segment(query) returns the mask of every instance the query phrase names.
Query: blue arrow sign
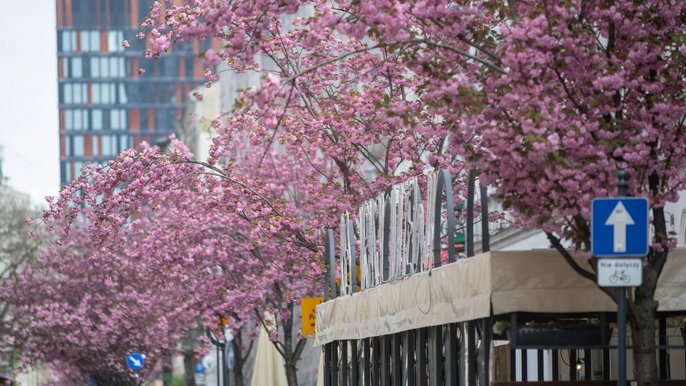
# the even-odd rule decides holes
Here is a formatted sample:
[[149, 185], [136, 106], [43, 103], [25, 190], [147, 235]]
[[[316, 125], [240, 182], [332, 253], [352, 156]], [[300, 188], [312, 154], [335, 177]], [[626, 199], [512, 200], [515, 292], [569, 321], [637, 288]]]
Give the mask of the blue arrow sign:
[[133, 371], [137, 371], [141, 369], [144, 365], [145, 359], [144, 355], [137, 353], [132, 353], [128, 355], [127, 360], [127, 364], [129, 368]]
[[593, 257], [642, 257], [648, 254], [649, 248], [649, 228], [648, 215], [649, 207], [648, 200], [643, 197], [624, 197], [620, 198], [597, 198], [592, 201], [592, 215], [591, 244]]

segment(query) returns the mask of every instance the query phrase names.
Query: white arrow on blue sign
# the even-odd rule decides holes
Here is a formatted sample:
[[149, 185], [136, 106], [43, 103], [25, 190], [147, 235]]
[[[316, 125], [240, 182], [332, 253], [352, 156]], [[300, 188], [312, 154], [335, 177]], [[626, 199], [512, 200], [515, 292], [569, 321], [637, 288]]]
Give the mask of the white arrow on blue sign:
[[145, 361], [145, 357], [142, 354], [138, 353], [132, 353], [127, 356], [127, 364], [129, 368], [133, 371], [137, 371], [141, 369], [143, 366]]
[[592, 201], [592, 215], [591, 244], [593, 257], [642, 257], [648, 254], [649, 248], [649, 205], [646, 197], [623, 197], [619, 198], [597, 198]]

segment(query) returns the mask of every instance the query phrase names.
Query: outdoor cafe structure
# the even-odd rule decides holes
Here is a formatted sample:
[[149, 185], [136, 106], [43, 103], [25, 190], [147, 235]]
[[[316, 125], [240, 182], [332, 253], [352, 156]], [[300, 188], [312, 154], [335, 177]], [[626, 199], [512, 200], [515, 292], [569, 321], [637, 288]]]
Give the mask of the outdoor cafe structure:
[[[510, 252], [489, 250], [488, 225], [482, 222], [482, 254], [474, 255], [473, 217], [474, 173], [470, 175], [466, 215], [466, 255], [458, 258], [454, 243], [445, 243], [445, 235], [456, 235], [453, 205], [450, 177], [444, 170], [427, 176], [426, 202], [422, 201], [418, 181], [414, 178], [362, 206], [355, 223], [343, 215], [338, 238], [329, 230], [327, 234], [327, 253], [326, 302], [317, 306], [315, 344], [324, 347], [324, 385], [419, 385], [474, 386], [522, 384], [547, 381], [551, 384], [584, 383], [598, 385], [616, 385], [616, 304], [592, 282], [578, 274], [552, 249]], [[682, 318], [686, 313], [686, 251], [678, 249], [671, 253], [655, 294], [659, 304], [658, 343], [659, 373], [665, 384], [686, 384], [684, 332]], [[481, 186], [481, 216], [487, 217], [486, 188]], [[631, 347], [629, 338], [627, 378], [633, 379]], [[336, 266], [340, 272], [336, 281]]]

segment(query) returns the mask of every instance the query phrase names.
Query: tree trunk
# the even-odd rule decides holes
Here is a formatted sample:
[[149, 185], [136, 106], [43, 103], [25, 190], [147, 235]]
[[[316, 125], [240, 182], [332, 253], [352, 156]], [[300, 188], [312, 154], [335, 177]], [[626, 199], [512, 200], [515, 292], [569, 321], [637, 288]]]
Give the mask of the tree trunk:
[[[243, 386], [244, 384], [243, 368], [244, 362], [244, 356], [242, 350], [242, 335], [241, 330], [237, 329], [234, 333], [234, 338], [232, 342], [234, 351], [234, 369], [232, 370], [233, 376], [233, 386]], [[245, 356], [249, 355], [249, 351]]]
[[641, 326], [633, 325], [631, 326], [634, 357], [635, 375], [639, 386], [658, 386], [659, 382], [656, 361], [656, 351], [654, 322], [652, 326]]
[[656, 340], [655, 336], [658, 302], [654, 300], [654, 295], [659, 275], [650, 265], [644, 268], [644, 276], [642, 285], [635, 290], [635, 298], [630, 307], [628, 318], [631, 324], [631, 332], [634, 357], [635, 377], [639, 386], [658, 386], [659, 382], [659, 378], [657, 366], [656, 347]]
[[286, 374], [286, 378], [289, 386], [298, 386], [297, 373], [297, 368], [295, 364], [290, 361], [285, 364]]
[[293, 329], [293, 303], [289, 304], [290, 317], [283, 321], [284, 343], [285, 364], [284, 364], [288, 386], [298, 386], [297, 371], [296, 363], [298, 358], [294, 358], [293, 335], [292, 337]]
[[195, 386], [195, 357], [194, 353], [192, 349], [184, 351], [183, 355], [185, 378], [185, 386]]
[[185, 377], [185, 386], [195, 386], [195, 371], [196, 363], [194, 349], [196, 342], [198, 333], [198, 329], [191, 329], [186, 335], [182, 343], [183, 350], [183, 357]]

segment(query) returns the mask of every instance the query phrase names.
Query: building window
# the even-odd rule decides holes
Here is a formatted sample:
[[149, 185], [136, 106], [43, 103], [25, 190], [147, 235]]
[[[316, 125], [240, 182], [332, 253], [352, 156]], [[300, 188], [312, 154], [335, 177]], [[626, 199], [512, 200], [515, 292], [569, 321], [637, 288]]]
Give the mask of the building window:
[[71, 136], [64, 136], [65, 140], [66, 154], [69, 156], [73, 155], [73, 150], [72, 145]]
[[116, 155], [118, 152], [117, 139], [117, 135], [102, 135], [102, 153], [103, 157], [110, 157]]
[[124, 58], [94, 57], [90, 59], [91, 73], [92, 77], [97, 78], [103, 78], [124, 77]]
[[61, 52], [74, 52], [76, 49], [76, 31], [62, 31], [61, 36]]
[[101, 130], [103, 127], [102, 110], [98, 109], [94, 109], [91, 111], [92, 123], [92, 129], [95, 130]]
[[100, 32], [98, 31], [90, 31], [89, 35], [90, 39], [90, 45], [91, 51], [96, 51], [96, 52], [100, 50]]
[[68, 163], [65, 161], [60, 161], [61, 177], [61, 183], [62, 185], [66, 185], [70, 180], [69, 179], [69, 170]]
[[126, 104], [128, 101], [125, 85], [122, 83], [120, 83], [119, 86], [119, 103]]
[[[87, 102], [87, 84], [83, 83], [77, 83], [70, 86], [71, 90], [66, 89], [65, 96], [65, 103], [83, 104]], [[66, 96], [70, 91], [72, 94], [71, 102], [66, 102]]]
[[68, 58], [62, 58], [59, 60], [61, 60], [63, 64], [64, 78], [69, 78], [70, 76], [70, 72], [69, 67], [70, 61], [69, 62]]
[[74, 174], [75, 178], [78, 178], [81, 174], [81, 170], [83, 169], [84, 163], [79, 161], [75, 161], [74, 164]]
[[100, 58], [95, 57], [91, 57], [90, 59], [91, 77], [95, 78], [99, 78], [100, 76]]
[[101, 85], [97, 83], [93, 83], [91, 86], [91, 91], [92, 102], [93, 104], [97, 104], [101, 103]]
[[[69, 130], [73, 129], [74, 125], [74, 121], [73, 112], [74, 111], [66, 109], [68, 110], [65, 110], [65, 130]], [[69, 147], [67, 144], [67, 152], [69, 152]], [[65, 138], [69, 139], [69, 136]]]
[[83, 110], [74, 110], [74, 124], [73, 129], [76, 130], [82, 130], [83, 128], [83, 124], [82, 126], [83, 120]]
[[82, 52], [86, 52], [90, 51], [90, 42], [89, 35], [88, 31], [80, 31], [79, 35], [80, 39], [80, 48]]
[[83, 119], [84, 111], [80, 109], [76, 109], [75, 111], [74, 109], [74, 125], [73, 129], [76, 131], [80, 131], [84, 130]]
[[80, 31], [80, 40], [81, 48], [80, 46], [82, 52], [98, 52], [100, 49], [100, 44], [99, 31]]
[[[88, 110], [82, 109], [78, 109], [74, 110], [66, 109], [65, 112], [65, 129], [79, 131], [84, 130], [88, 128], [88, 117], [89, 115]], [[69, 148], [68, 144], [66, 148]]]
[[[124, 58], [109, 58], [109, 72], [111, 78], [122, 78], [126, 76], [124, 64]], [[102, 58], [106, 60], [103, 65], [108, 65], [107, 58]]]
[[122, 109], [111, 109], [110, 112], [110, 121], [111, 129], [116, 130], [126, 129], [126, 110]]
[[123, 38], [123, 32], [121, 31], [109, 31], [108, 34], [108, 48], [109, 52], [113, 52], [120, 51], [122, 50], [121, 43], [124, 39]]
[[115, 109], [111, 109], [113, 110], [110, 110], [110, 125], [112, 129], [116, 130], [121, 128], [121, 121], [119, 120], [120, 116], [119, 114], [119, 110]]
[[64, 84], [63, 85], [63, 103], [65, 104], [69, 104], [73, 103], [73, 85], [68, 83]]
[[79, 84], [73, 84], [72, 87], [72, 100], [74, 104], [79, 104], [83, 103], [81, 96], [80, 88]]
[[122, 151], [128, 148], [129, 146], [129, 139], [128, 135], [121, 135], [120, 138], [120, 144], [119, 151]]
[[106, 157], [110, 156], [109, 152], [111, 145], [110, 135], [104, 135], [101, 137], [102, 145], [102, 157]]
[[81, 78], [83, 75], [83, 67], [82, 58], [78, 57], [74, 57], [71, 59], [72, 69], [71, 67], [72, 73], [72, 77], [77, 78]]
[[[73, 155], [78, 157], [79, 156], [83, 156], [84, 154], [84, 140], [82, 135], [74, 135], [73, 138]], [[80, 173], [75, 169], [75, 175], [77, 175]]]
[[103, 78], [109, 78], [110, 76], [109, 68], [107, 60], [109, 58], [100, 58], [101, 68], [101, 74]]
[[111, 77], [117, 77], [121, 76], [118, 71], [119, 66], [118, 63], [118, 58], [112, 57], [113, 58], [109, 58], [109, 64]]
[[99, 86], [101, 98], [100, 99], [100, 103], [108, 104], [111, 103], [116, 103], [116, 92], [115, 85], [111, 83], [104, 83]]

